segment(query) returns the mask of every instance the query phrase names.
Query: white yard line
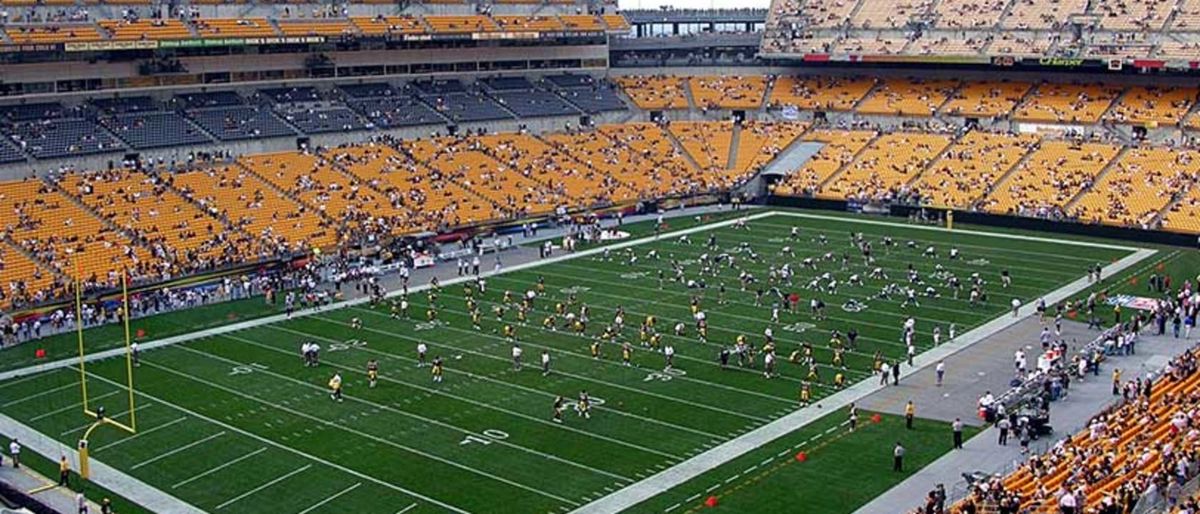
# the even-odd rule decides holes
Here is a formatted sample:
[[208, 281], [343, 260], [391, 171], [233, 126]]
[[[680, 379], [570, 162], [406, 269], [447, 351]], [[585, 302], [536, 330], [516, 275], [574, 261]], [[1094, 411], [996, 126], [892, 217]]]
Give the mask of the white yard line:
[[[29, 419], [29, 422], [33, 423], [52, 416], [77, 409], [82, 409], [83, 405], [83, 401], [80, 401], [68, 406], [40, 414]], [[115, 395], [125, 391], [113, 391], [108, 393], [103, 394], [90, 398], [89, 401], [95, 401]]]
[[[382, 410], [395, 413], [420, 422], [423, 424], [436, 426], [468, 436], [483, 436], [483, 434], [435, 419], [429, 418], [385, 404], [378, 403], [355, 396], [349, 395], [350, 401], [364, 404]], [[555, 462], [584, 470], [628, 483], [635, 481], [627, 477], [536, 450], [503, 440], [493, 440], [492, 442], [499, 445]], [[256, 372], [276, 379], [319, 391], [326, 391], [326, 389], [316, 385], [268, 370], [263, 369]], [[239, 366], [249, 364], [189, 347], [179, 347], [183, 350], [205, 358]]]
[[[803, 408], [747, 433], [737, 437], [650, 477], [603, 497], [573, 511], [577, 514], [616, 514], [682, 484], [776, 439], [807, 425], [829, 412], [835, 411], [885, 387], [872, 380], [863, 380], [844, 390], [822, 400], [823, 409]], [[1017, 317], [1006, 313], [966, 333], [951, 341], [920, 354], [914, 360], [914, 366], [907, 367], [901, 377], [908, 377], [1036, 313], [1036, 305], [1026, 304], [1020, 308]], [[1134, 252], [1103, 269], [1104, 276], [1111, 276], [1133, 266], [1158, 252], [1148, 249], [1138, 249]], [[1085, 276], [1044, 296], [1048, 305], [1068, 298], [1092, 285]], [[1023, 239], [1028, 236], [1005, 235], [1010, 238]]]
[[394, 514], [403, 514], [417, 507], [418, 505], [417, 503], [413, 503], [402, 509], [396, 513]]
[[258, 450], [229, 461], [181, 481], [171, 486], [171, 490], [182, 486], [200, 479], [255, 456], [266, 451], [268, 447], [260, 447]]
[[131, 466], [130, 470], [135, 470], [147, 465], [154, 463], [171, 456], [188, 450], [196, 446], [218, 438], [223, 436], [228, 432], [222, 431], [206, 437], [170, 451], [163, 453], [142, 461]]
[[306, 419], [334, 429], [349, 433], [365, 439], [434, 461], [532, 493], [572, 505], [579, 505], [577, 502], [546, 492], [536, 487], [525, 485], [487, 471], [482, 470], [425, 451], [400, 444], [387, 438], [368, 433], [334, 421], [269, 401], [205, 379], [153, 362], [146, 362], [145, 365], [161, 370], [256, 403], [262, 404], [298, 417]]
[[10, 401], [0, 406], [0, 408], [6, 408], [31, 400], [53, 394], [62, 390], [70, 388], [78, 388], [80, 384], [76, 383], [68, 384], [28, 396], [22, 398], [17, 400]]
[[[543, 418], [539, 418], [461, 396], [439, 389], [422, 386], [418, 384], [393, 378], [385, 374], [381, 374], [380, 378], [385, 381], [399, 384], [431, 394], [440, 395], [470, 404], [481, 408], [485, 408], [544, 425], [624, 446], [678, 461], [683, 459], [672, 454], [605, 436], [558, 423], [554, 423]], [[271, 351], [294, 356], [294, 353], [233, 335], [222, 336]], [[279, 327], [272, 327], [307, 337], [328, 342], [340, 342], [331, 338], [305, 332]], [[360, 368], [330, 363], [327, 358], [322, 361], [332, 366], [352, 373]], [[416, 363], [415, 359], [408, 359], [395, 355], [383, 353], [399, 360]], [[467, 374], [473, 378], [482, 378], [475, 375]], [[544, 393], [551, 397], [555, 395]]]
[[174, 425], [184, 421], [188, 419], [185, 415], [172, 421], [141, 431], [139, 431], [132, 435], [102, 446], [98, 447], [92, 449], [92, 454], [135, 440], [142, 436], [147, 435]]
[[286, 480], [311, 468], [313, 464], [308, 464], [252, 489], [216, 506], [214, 510], [219, 510], [254, 494]]
[[323, 500], [309, 507], [298, 513], [299, 514], [307, 514], [326, 504], [331, 502], [340, 497], [356, 489], [363, 484], [359, 482]]

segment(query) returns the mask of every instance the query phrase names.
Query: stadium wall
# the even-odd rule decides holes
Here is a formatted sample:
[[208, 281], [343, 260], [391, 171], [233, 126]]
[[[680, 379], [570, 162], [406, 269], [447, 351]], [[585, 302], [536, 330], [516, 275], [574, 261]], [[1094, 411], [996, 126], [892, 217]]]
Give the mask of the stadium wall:
[[[482, 47], [466, 49], [459, 48], [338, 51], [322, 52], [336, 67], [442, 65], [478, 63], [562, 60], [577, 60], [607, 63], [608, 55], [607, 44], [573, 46], [553, 45], [518, 47]], [[0, 70], [5, 83], [42, 83], [50, 81], [93, 80], [110, 81], [125, 80], [140, 77], [138, 67], [142, 60], [113, 62], [51, 62], [3, 65]], [[297, 72], [307, 70], [306, 61], [312, 54], [307, 52], [259, 55], [230, 55], [183, 57], [178, 59], [187, 70], [186, 75], [199, 75], [213, 73]], [[54, 96], [58, 100], [67, 92], [24, 95], [29, 98]], [[100, 91], [79, 92], [86, 97], [105, 93]], [[476, 74], [496, 75], [500, 71], [476, 72]], [[416, 78], [424, 74], [400, 75]], [[187, 84], [194, 89], [203, 84]]]
[[[954, 223], [961, 223], [1018, 229], [1060, 234], [1064, 233], [1129, 241], [1195, 248], [1200, 244], [1197, 236], [1156, 230], [1148, 230], [1082, 223], [1065, 220], [1057, 220], [954, 210]], [[848, 201], [771, 195], [765, 199], [767, 205], [776, 206], [837, 211], [865, 212], [860, 205]], [[923, 210], [944, 213], [948, 209], [940, 208], [893, 204], [888, 206], [881, 206], [877, 213], [891, 216], [906, 217], [915, 212]]]

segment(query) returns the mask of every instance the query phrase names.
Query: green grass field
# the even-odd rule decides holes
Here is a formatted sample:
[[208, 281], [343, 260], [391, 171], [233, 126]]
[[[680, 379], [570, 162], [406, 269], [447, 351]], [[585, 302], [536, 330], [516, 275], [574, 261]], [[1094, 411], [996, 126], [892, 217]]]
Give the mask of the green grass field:
[[[814, 272], [800, 269], [794, 286], [779, 286], [808, 300], [816, 293], [828, 304], [828, 319], [814, 319], [806, 309], [783, 315], [775, 330], [780, 358], [779, 377], [766, 380], [759, 369], [720, 368], [716, 354], [742, 334], [758, 347], [768, 323], [770, 301], [755, 307], [753, 294], [736, 286], [736, 270], [722, 268], [720, 279], [727, 285], [726, 304], [718, 305], [714, 288], [702, 292], [671, 281], [670, 259], [679, 260], [693, 277], [709, 230], [691, 235], [692, 246], [667, 238], [633, 247], [640, 260], [631, 266], [620, 249], [607, 261], [597, 254], [489, 277], [487, 294], [476, 294], [482, 313], [482, 330], [473, 330], [460, 284], [442, 288], [437, 324], [423, 320], [428, 300], [423, 292], [411, 295], [413, 319], [390, 319], [387, 306], [339, 309], [147, 352], [135, 373], [139, 398], [138, 436], [101, 428], [91, 439], [92, 456], [208, 512], [379, 512], [567, 512], [798, 409], [797, 394], [808, 368], [785, 362], [801, 341], [812, 342], [823, 380], [812, 388], [817, 399], [833, 393], [830, 330], [858, 329], [858, 346], [845, 357], [851, 382], [868, 377], [876, 350], [895, 360], [904, 355], [899, 326], [910, 315], [918, 319], [918, 347], [930, 348], [932, 327], [956, 324], [959, 334], [1005, 313], [1013, 296], [1027, 303], [1084, 275], [1086, 267], [1128, 255], [1123, 249], [1070, 246], [1051, 240], [1014, 240], [961, 231], [945, 232], [840, 219], [777, 215], [750, 222], [751, 231], [712, 228], [724, 251], [746, 242], [762, 256], [757, 263], [738, 252], [738, 265], [765, 281], [768, 267], [833, 252], [837, 259], [819, 264], [843, 283], [835, 295], [805, 289]], [[823, 476], [851, 476], [890, 451], [892, 417], [813, 451], [811, 460], [779, 470], [807, 477], [782, 485], [744, 488], [722, 497], [730, 504], [769, 509], [823, 490]], [[77, 371], [61, 370], [0, 383], [0, 410], [71, 447], [89, 423], [80, 413]], [[937, 264], [964, 278], [975, 272], [989, 282], [990, 304], [971, 307], [964, 298], [921, 298], [920, 308], [901, 309], [899, 296], [887, 301], [873, 297], [886, 282], [904, 283], [909, 263], [929, 281]], [[90, 363], [89, 397], [118, 419], [128, 410], [120, 390], [125, 361], [116, 359]], [[586, 335], [542, 329], [545, 313], [572, 292], [592, 309]], [[804, 512], [845, 513], [900, 479], [885, 461], [856, 495], [812, 503]], [[633, 366], [623, 366], [617, 344], [605, 344], [603, 359], [591, 358], [588, 347], [619, 305], [626, 310], [626, 327], [617, 340], [634, 344]], [[518, 297], [541, 278], [547, 286], [525, 325], [517, 324], [515, 308], [499, 323], [491, 312], [509, 289]], [[845, 278], [869, 271], [848, 242], [851, 231], [864, 233], [890, 278], [851, 288]], [[665, 342], [676, 347], [675, 371], [665, 373], [663, 356], [638, 345], [638, 325], [647, 314], [656, 316]], [[573, 399], [585, 389], [598, 404], [589, 420], [569, 412], [561, 425], [550, 420], [555, 395]], [[945, 428], [922, 422], [914, 436], [925, 450], [911, 456], [911, 470], [937, 457], [935, 440], [949, 438]], [[710, 324], [708, 342], [699, 341], [689, 321], [686, 335], [675, 337], [669, 327], [690, 319], [689, 299], [697, 293]], [[428, 368], [415, 367], [415, 346], [421, 341], [447, 360], [445, 382], [433, 384]], [[760, 450], [765, 452], [800, 442], [845, 420], [835, 413]], [[681, 487], [634, 510], [658, 513], [702, 491]], [[526, 369], [514, 372], [508, 342], [497, 330], [512, 323], [525, 353]], [[299, 342], [312, 339], [324, 346], [320, 368], [305, 368], [298, 357]], [[346, 377], [345, 403], [331, 402], [325, 384], [335, 371]], [[368, 389], [363, 371], [367, 359], [380, 360], [380, 386]], [[553, 356], [553, 373], [544, 377], [536, 365], [543, 349]], [[919, 255], [926, 245], [935, 245], [943, 257], [935, 260]], [[878, 243], [885, 234], [900, 244], [886, 254]], [[1000, 270], [1012, 272], [1013, 286], [1000, 289]], [[851, 298], [868, 306], [853, 313], [841, 307]], [[791, 226], [801, 226], [801, 241], [788, 241]], [[951, 245], [962, 251], [960, 260], [944, 258]], [[795, 247], [796, 258], [779, 254], [785, 244]], [[840, 253], [849, 252], [849, 269], [841, 270]], [[660, 290], [657, 273], [662, 268], [669, 279]], [[363, 319], [363, 329], [350, 329], [351, 318]], [[827, 247], [814, 242], [819, 233], [827, 236]], [[646, 257], [654, 249], [662, 259]]]

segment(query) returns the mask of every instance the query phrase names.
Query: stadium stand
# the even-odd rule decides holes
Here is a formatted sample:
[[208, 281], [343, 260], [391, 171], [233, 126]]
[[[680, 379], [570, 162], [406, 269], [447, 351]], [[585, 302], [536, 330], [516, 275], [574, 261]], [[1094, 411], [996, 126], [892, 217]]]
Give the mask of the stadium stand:
[[683, 78], [671, 76], [627, 76], [615, 78], [616, 83], [620, 85], [638, 108], [650, 110], [671, 109], [688, 109], [689, 102], [685, 93], [686, 82]]
[[231, 141], [296, 135], [295, 131], [273, 115], [270, 110], [248, 106], [231, 106], [188, 110], [186, 115], [206, 131], [222, 141]]
[[802, 168], [791, 173], [783, 182], [775, 185], [774, 193], [782, 195], [814, 195], [826, 181], [841, 169], [853, 161], [855, 156], [878, 135], [873, 131], [852, 131], [816, 129], [803, 136], [805, 140], [826, 143]]
[[155, 19], [153, 20], [99, 20], [99, 25], [110, 34], [110, 39], [118, 41], [156, 40], [169, 40], [188, 39], [193, 37], [191, 30], [183, 21], [176, 19]]
[[502, 107], [481, 93], [474, 93], [454, 93], [442, 95], [432, 95], [423, 97], [424, 101], [432, 106], [434, 110], [455, 122], [470, 122], [514, 119], [513, 116]]
[[172, 175], [173, 184], [184, 196], [212, 215], [224, 220], [258, 240], [263, 250], [258, 255], [273, 256], [283, 253], [301, 252], [314, 247], [327, 247], [337, 242], [337, 235], [326, 220], [298, 203], [286, 197], [240, 164], [178, 172]]
[[860, 78], [822, 77], [804, 78], [784, 75], [777, 78], [771, 92], [769, 105], [774, 106], [792, 105], [805, 110], [849, 111], [870, 92], [875, 83], [874, 79]]
[[89, 120], [73, 118], [52, 118], [39, 121], [25, 121], [9, 124], [4, 130], [12, 142], [34, 157], [40, 159], [68, 157], [118, 151], [122, 148], [121, 144], [105, 131]]
[[352, 99], [347, 104], [375, 126], [381, 128], [389, 128], [444, 123], [445, 119], [440, 116], [423, 102], [409, 96], [384, 96], [372, 98]]
[[1200, 154], [1188, 150], [1161, 148], [1132, 148], [1122, 155], [1119, 161], [1077, 200], [1069, 214], [1082, 221], [1129, 227], [1146, 227], [1173, 198], [1177, 192], [1189, 189], [1200, 172]]
[[509, 91], [490, 94], [499, 104], [507, 108], [520, 117], [529, 118], [552, 116], [577, 115], [581, 112], [573, 107], [561, 97], [551, 92], [538, 90], [526, 90], [522, 91]]
[[555, 207], [568, 204], [569, 199], [565, 195], [554, 190], [552, 186], [538, 182], [524, 175], [523, 171], [511, 169], [480, 150], [467, 149], [475, 146], [476, 139], [443, 137], [424, 140], [402, 141], [402, 149], [414, 157], [417, 161], [437, 170], [447, 177], [458, 181], [467, 189], [490, 201], [505, 216], [516, 216], [553, 211]]
[[326, 156], [338, 166], [387, 196], [388, 201], [408, 215], [395, 229], [401, 231], [437, 230], [455, 226], [463, 226], [495, 218], [499, 215], [492, 204], [479, 195], [470, 193], [456, 180], [450, 180], [439, 171], [420, 164], [388, 144], [369, 143], [343, 146], [329, 152]]
[[66, 291], [61, 280], [51, 271], [31, 259], [15, 247], [5, 244], [0, 247], [0, 286], [0, 306], [6, 309], [33, 306], [54, 298], [62, 297]]
[[106, 37], [92, 24], [60, 24], [28, 25], [6, 24], [3, 31], [14, 44], [78, 43], [102, 41]]
[[143, 149], [210, 143], [211, 139], [176, 112], [146, 112], [139, 111], [98, 118], [100, 123], [132, 148]]
[[598, 84], [575, 87], [558, 86], [557, 93], [580, 110], [588, 114], [598, 114], [603, 112], [620, 111], [628, 110], [627, 106], [616, 93], [611, 85], [607, 83], [596, 83]]
[[691, 90], [693, 100], [700, 109], [756, 109], [762, 105], [767, 85], [766, 77], [760, 76], [705, 76], [689, 78], [688, 83]]
[[0, 207], [10, 240], [34, 258], [53, 267], [56, 272], [72, 277], [94, 287], [118, 285], [121, 271], [127, 270], [135, 277], [160, 277], [149, 252], [44, 182], [33, 180], [0, 182]]
[[1200, 382], [1194, 350], [1189, 350], [1170, 361], [1165, 373], [1144, 385], [1139, 380], [1137, 390], [1125, 394], [1127, 400], [1092, 417], [1079, 432], [1065, 437], [1042, 454], [1029, 456], [1017, 470], [998, 480], [988, 480], [973, 488], [969, 497], [955, 506], [955, 512], [964, 512], [968, 509], [994, 509], [1002, 500], [1022, 512], [1050, 512], [1059, 510], [1057, 496], [1068, 491], [1073, 492], [1081, 512], [1130, 512], [1142, 493], [1151, 488], [1151, 484], [1176, 480], [1176, 470], [1187, 466], [1196, 434], [1192, 419], [1196, 407]]
[[1093, 184], [1097, 176], [1119, 152], [1120, 148], [1114, 145], [1098, 143], [1077, 143], [1069, 141], [1045, 141], [1015, 170], [994, 186], [992, 192], [982, 201], [981, 206], [989, 212], [1000, 214], [1017, 214], [1025, 216], [1052, 217], [1061, 215], [1068, 202]]
[[393, 227], [405, 218], [404, 213], [382, 195], [368, 187], [364, 187], [353, 175], [343, 174], [324, 159], [312, 154], [297, 152], [284, 152], [243, 157], [238, 163], [289, 196], [303, 203], [315, 212], [333, 221], [336, 225], [360, 235], [390, 235]]
[[1104, 119], [1118, 123], [1139, 124], [1152, 123], [1160, 125], [1178, 125], [1192, 108], [1200, 91], [1195, 88], [1167, 88], [1134, 86], [1127, 89]]
[[514, 172], [526, 174], [532, 179], [556, 189], [558, 193], [586, 206], [609, 204], [637, 198], [637, 191], [622, 183], [611, 174], [596, 171], [569, 157], [566, 153], [535, 137], [525, 134], [504, 134], [479, 137], [478, 141], [506, 168], [502, 172]]
[[19, 150], [4, 140], [0, 139], [0, 164], [14, 163], [24, 161], [26, 158]]
[[1027, 134], [1016, 135], [978, 131], [972, 131], [955, 142], [942, 156], [923, 172], [913, 186], [914, 192], [929, 205], [941, 207], [968, 208], [984, 194], [1039, 142], [1038, 136]]
[[194, 21], [195, 30], [202, 38], [245, 37], [271, 37], [279, 35], [266, 18], [240, 18], [238, 19], [202, 19]]
[[701, 121], [697, 122], [676, 121], [669, 125], [669, 130], [679, 142], [684, 149], [700, 167], [705, 173], [716, 174], [728, 166], [728, 159], [732, 143], [733, 123], [728, 121], [716, 122]]
[[1085, 85], [1054, 83], [1043, 83], [1037, 87], [1036, 93], [1030, 96], [1027, 101], [1016, 109], [1013, 116], [1016, 120], [1055, 123], [1090, 124], [1099, 122], [1102, 116], [1121, 92], [1121, 88], [1101, 85]]
[[745, 121], [742, 125], [739, 135], [735, 160], [731, 162], [729, 168], [733, 173], [744, 176], [748, 174], [755, 173], [774, 159], [777, 155], [796, 141], [808, 128], [808, 124], [795, 122], [763, 122]]
[[85, 173], [70, 173], [59, 179], [63, 189], [104, 218], [129, 234], [134, 234], [140, 244], [148, 247], [155, 261], [155, 265], [164, 276], [175, 276], [233, 262], [244, 257], [236, 244], [246, 242], [228, 239], [229, 232], [223, 224], [167, 187], [162, 179], [142, 172], [126, 170], [113, 170], [108, 172]]
[[857, 111], [866, 114], [874, 114], [908, 116], [931, 116], [937, 113], [939, 109], [955, 91], [959, 84], [955, 81], [941, 80], [890, 79], [881, 81], [870, 95], [859, 103]]
[[864, 148], [854, 161], [844, 168], [818, 195], [822, 197], [844, 198], [866, 200], [879, 200], [892, 198], [906, 194], [908, 185], [924, 170], [935, 157], [951, 143], [951, 137], [946, 135], [919, 133], [889, 133], [881, 136]]
[[942, 112], [950, 115], [989, 118], [1006, 116], [1014, 109], [1031, 88], [1030, 84], [1021, 82], [993, 81], [985, 82], [967, 82], [951, 96], [950, 100], [942, 107]]

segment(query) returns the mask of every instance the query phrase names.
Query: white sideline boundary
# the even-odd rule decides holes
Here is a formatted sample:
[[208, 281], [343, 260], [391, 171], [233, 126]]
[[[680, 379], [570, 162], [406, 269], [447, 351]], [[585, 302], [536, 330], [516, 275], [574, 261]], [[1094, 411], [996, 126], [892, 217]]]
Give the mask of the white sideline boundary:
[[[808, 408], [794, 412], [576, 509], [576, 513], [615, 513], [639, 503], [812, 422], [829, 411], [818, 412]], [[730, 226], [740, 219], [751, 221], [777, 216], [944, 232], [948, 232], [945, 228], [887, 221], [771, 210], [763, 212], [747, 211], [745, 216], [626, 241], [506, 267], [497, 272], [483, 272], [483, 277], [519, 271], [621, 249]], [[154, 511], [191, 514], [203, 511], [93, 458], [91, 462], [95, 482]], [[285, 314], [278, 314], [159, 339], [140, 344], [141, 350], [152, 350], [204, 338], [226, 334], [368, 303], [371, 299], [364, 297], [338, 302], [318, 310], [307, 309], [293, 313], [290, 318]], [[913, 366], [901, 374], [906, 377], [1034, 313], [1034, 304], [1021, 307], [1019, 317], [1004, 315], [962, 335], [958, 339], [918, 355]], [[1125, 250], [1133, 253], [1104, 268], [1105, 275], [1110, 276], [1128, 268], [1157, 252], [1149, 249], [1118, 245], [965, 229], [955, 229], [954, 233], [1086, 247]], [[0, 412], [0, 432], [20, 439], [27, 448], [44, 456], [66, 455], [77, 464], [78, 458], [76, 451]], [[40, 373], [76, 366], [79, 359], [68, 358], [0, 373], [0, 383], [6, 386], [29, 379]], [[880, 388], [871, 380], [865, 380], [823, 400], [823, 404], [836, 405], [835, 409], [862, 398]], [[1060, 301], [1086, 288], [1090, 283], [1081, 278], [1044, 296], [1049, 304]], [[86, 356], [84, 360], [90, 362], [122, 356], [125, 348], [115, 348]], [[442, 280], [443, 288], [475, 279], [471, 275]], [[412, 294], [429, 288], [428, 283], [409, 288]], [[397, 296], [400, 291], [391, 291], [387, 297]]]
[[[844, 407], [886, 387], [873, 380], [863, 380], [848, 388], [823, 399], [819, 410], [811, 407], [803, 408], [735, 438], [647, 478], [578, 508], [570, 514], [616, 514], [687, 482], [700, 475], [807, 425], [821, 417]], [[1015, 317], [1007, 313], [963, 334], [954, 340], [921, 353], [914, 360], [914, 364], [901, 373], [901, 378], [906, 378], [1035, 314], [1037, 304], [1029, 303], [1021, 307]], [[1133, 266], [1156, 253], [1157, 250], [1138, 248], [1135, 252], [1103, 268], [1104, 276], [1111, 276]], [[1044, 296], [1048, 305], [1068, 298], [1092, 284], [1086, 277], [1082, 277]], [[1003, 234], [1008, 238], [1025, 239], [1025, 235]], [[784, 213], [790, 216], [811, 217], [800, 213]], [[1127, 247], [1105, 245], [1106, 248], [1123, 249]], [[1090, 243], [1074, 241], [1086, 245]]]

